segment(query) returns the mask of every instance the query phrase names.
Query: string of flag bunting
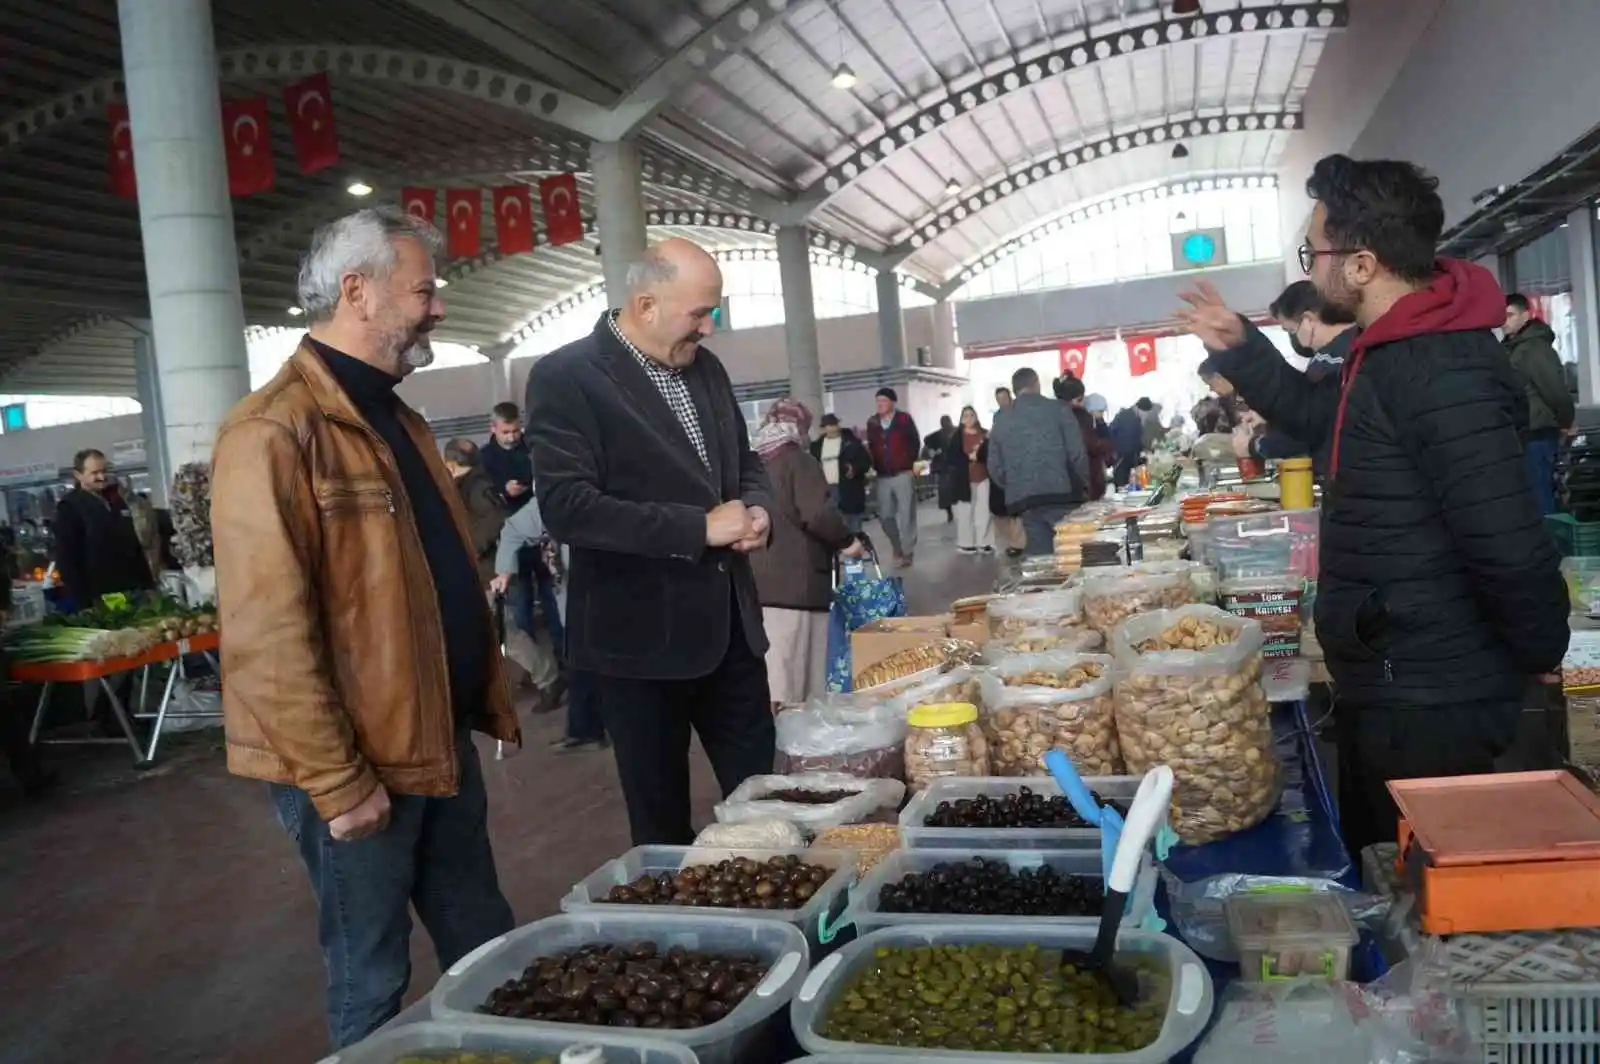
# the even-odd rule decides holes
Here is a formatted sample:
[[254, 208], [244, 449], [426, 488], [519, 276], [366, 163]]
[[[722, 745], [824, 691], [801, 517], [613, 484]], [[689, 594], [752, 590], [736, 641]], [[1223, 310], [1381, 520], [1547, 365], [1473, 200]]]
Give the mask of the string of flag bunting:
[[[537, 242], [530, 187], [522, 183], [489, 189], [498, 249], [503, 256], [533, 251]], [[557, 246], [578, 242], [584, 238], [584, 224], [579, 208], [577, 182], [574, 173], [564, 173], [542, 178], [537, 185], [548, 245]], [[483, 188], [444, 189], [444, 227], [448, 255], [467, 259], [482, 254], [482, 228]], [[408, 187], [401, 189], [401, 205], [407, 213], [437, 225], [438, 189], [421, 187]]]
[[[1155, 371], [1157, 367], [1156, 336], [1152, 335], [1124, 336], [1123, 341], [1126, 346], [1130, 376], [1139, 377]], [[1088, 354], [1090, 346], [1099, 340], [1079, 340], [1058, 345], [1061, 374], [1084, 379], [1088, 363]]]

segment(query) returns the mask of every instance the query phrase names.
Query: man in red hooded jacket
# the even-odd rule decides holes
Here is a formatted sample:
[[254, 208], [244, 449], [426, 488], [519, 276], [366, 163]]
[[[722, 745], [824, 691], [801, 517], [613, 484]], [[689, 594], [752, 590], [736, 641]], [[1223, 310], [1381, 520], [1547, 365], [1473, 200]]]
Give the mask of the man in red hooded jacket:
[[1322, 513], [1316, 631], [1339, 694], [1340, 824], [1352, 856], [1371, 842], [1395, 840], [1396, 812], [1385, 785], [1393, 779], [1487, 773], [1512, 743], [1529, 677], [1556, 671], [1568, 644], [1567, 598], [1555, 551], [1528, 480], [1518, 433], [1527, 420], [1525, 395], [1490, 330], [1504, 321], [1504, 298], [1492, 274], [1472, 263], [1434, 258], [1444, 218], [1436, 180], [1405, 161], [1356, 161], [1338, 154], [1319, 161], [1306, 187], [1316, 205], [1299, 260], [1324, 300], [1352, 312], [1361, 329], [1340, 372], [1315, 383], [1291, 367], [1256, 329], [1226, 307], [1213, 288], [1203, 282], [1179, 316], [1210, 349], [1217, 368], [1267, 421], [1315, 447], [1327, 442], [1329, 472]]

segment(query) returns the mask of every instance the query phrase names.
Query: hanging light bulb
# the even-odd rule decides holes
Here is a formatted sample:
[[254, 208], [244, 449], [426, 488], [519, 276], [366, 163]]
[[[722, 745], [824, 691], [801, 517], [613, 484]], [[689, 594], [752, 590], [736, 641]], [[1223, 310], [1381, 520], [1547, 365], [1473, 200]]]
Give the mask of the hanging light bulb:
[[962, 185], [953, 177], [948, 179], [945, 189], [947, 196], [951, 197], [955, 197], [960, 195], [962, 191]]
[[1180, 159], [1187, 158], [1190, 153], [1186, 146], [1182, 142], [1174, 145], [1170, 156], [1174, 159]]
[[831, 83], [835, 88], [842, 90], [849, 90], [857, 84], [857, 76], [847, 63], [840, 62], [832, 74]]

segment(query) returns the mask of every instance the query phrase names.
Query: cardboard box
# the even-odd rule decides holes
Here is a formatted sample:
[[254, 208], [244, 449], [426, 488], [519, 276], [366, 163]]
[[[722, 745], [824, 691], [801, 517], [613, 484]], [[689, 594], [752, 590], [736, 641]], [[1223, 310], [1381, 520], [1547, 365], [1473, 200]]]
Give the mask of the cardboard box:
[[929, 617], [911, 617], [887, 619], [867, 624], [855, 630], [851, 635], [851, 672], [858, 675], [867, 668], [902, 650], [917, 648], [949, 637], [950, 618], [947, 614]]

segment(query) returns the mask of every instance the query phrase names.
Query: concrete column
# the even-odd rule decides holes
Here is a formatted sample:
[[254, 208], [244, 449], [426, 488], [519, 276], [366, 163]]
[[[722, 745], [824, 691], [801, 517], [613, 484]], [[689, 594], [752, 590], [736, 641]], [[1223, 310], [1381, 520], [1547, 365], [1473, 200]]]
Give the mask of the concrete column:
[[169, 461], [157, 357], [148, 321], [137, 324], [140, 332], [135, 341], [136, 385], [137, 398], [141, 406], [141, 421], [152, 504], [158, 508], [167, 508], [172, 471]]
[[221, 119], [210, 0], [118, 0], [123, 71], [130, 114], [142, 236], [163, 410], [172, 412], [164, 427], [168, 458], [173, 464], [209, 460], [217, 428], [233, 405], [249, 392], [248, 358]]
[[511, 371], [511, 360], [507, 351], [489, 356], [485, 367], [488, 375], [486, 395], [488, 402], [487, 410], [502, 402], [515, 402], [520, 407], [523, 402], [523, 396], [519, 395]]
[[1577, 351], [1573, 353], [1578, 365], [1580, 403], [1587, 405], [1600, 402], [1600, 282], [1597, 283], [1595, 207], [1587, 204], [1568, 215], [1567, 241], [1571, 263], [1572, 298]]
[[906, 361], [906, 345], [898, 275], [892, 270], [881, 270], [877, 275], [878, 325], [882, 365], [888, 368], [902, 368]]
[[824, 412], [824, 387], [820, 363], [808, 237], [805, 226], [785, 226], [778, 229], [776, 239], [785, 318], [784, 329], [791, 395], [806, 405], [818, 421]]
[[956, 342], [955, 319], [953, 304], [947, 299], [940, 299], [932, 306], [933, 318], [933, 345], [931, 354], [933, 365], [939, 368], [954, 369], [956, 360], [955, 352]]
[[609, 307], [618, 308], [626, 298], [626, 274], [628, 267], [643, 251], [647, 245], [645, 208], [642, 193], [639, 149], [633, 141], [610, 142], [596, 141], [591, 143], [591, 171], [595, 189], [597, 230]]

